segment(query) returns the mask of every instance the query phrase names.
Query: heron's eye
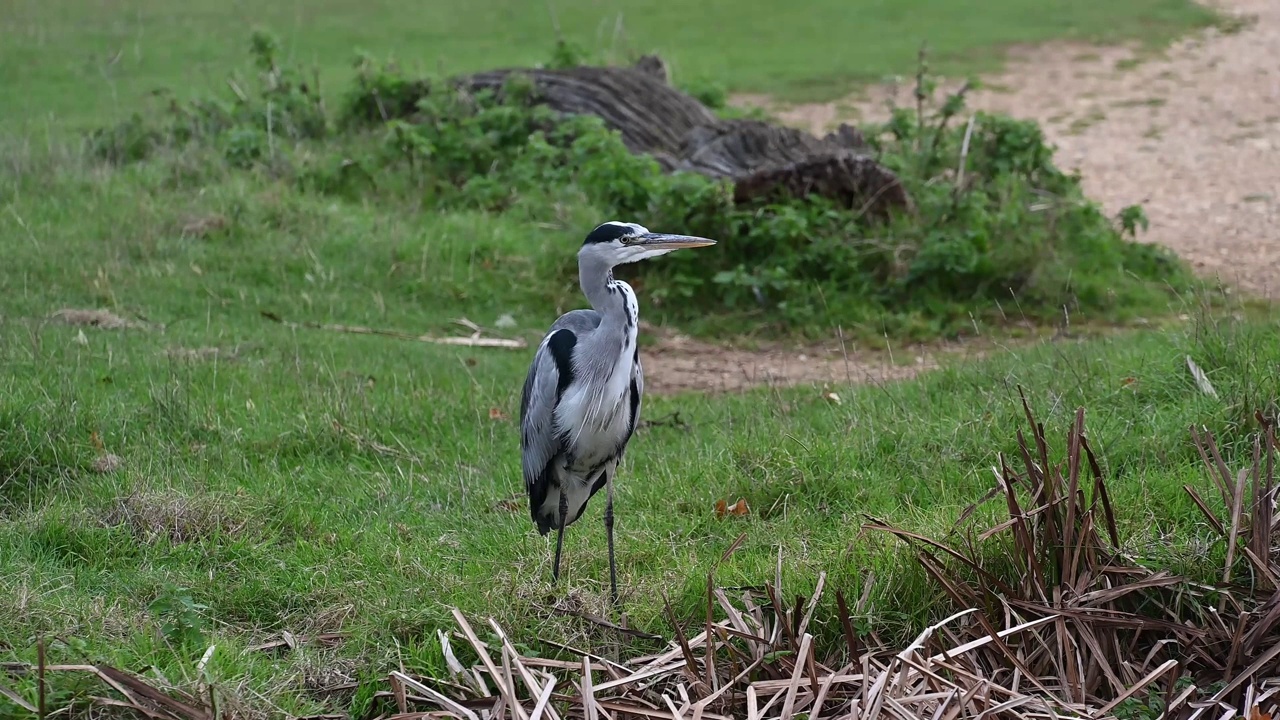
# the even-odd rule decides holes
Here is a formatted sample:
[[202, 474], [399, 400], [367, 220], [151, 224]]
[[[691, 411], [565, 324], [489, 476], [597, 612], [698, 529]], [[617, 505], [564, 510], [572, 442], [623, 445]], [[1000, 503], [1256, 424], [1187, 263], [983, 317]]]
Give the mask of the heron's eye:
[[636, 236], [632, 236], [628, 235], [620, 238], [620, 242], [624, 245], [633, 245], [636, 241]]

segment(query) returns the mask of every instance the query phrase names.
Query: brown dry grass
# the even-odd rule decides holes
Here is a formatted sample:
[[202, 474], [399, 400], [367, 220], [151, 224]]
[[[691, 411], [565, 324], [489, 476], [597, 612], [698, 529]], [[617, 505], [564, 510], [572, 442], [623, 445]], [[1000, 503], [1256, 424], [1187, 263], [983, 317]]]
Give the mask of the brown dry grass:
[[218, 360], [225, 361], [233, 361], [239, 358], [240, 352], [240, 347], [225, 348], [213, 346], [195, 348], [179, 347], [171, 347], [164, 350], [164, 355], [170, 359], [192, 362], [206, 362]]
[[159, 488], [135, 491], [119, 498], [101, 513], [98, 521], [106, 527], [126, 526], [139, 542], [150, 544], [162, 540], [172, 543], [184, 543], [210, 539], [216, 536], [234, 536], [252, 529], [248, 521], [231, 510], [235, 505], [222, 498], [204, 495], [196, 496], [181, 493], [168, 489]]
[[149, 326], [145, 323], [128, 319], [106, 310], [97, 309], [97, 310], [65, 308], [53, 312], [51, 317], [67, 324], [75, 326], [84, 326], [107, 330], [126, 329], [145, 329]]

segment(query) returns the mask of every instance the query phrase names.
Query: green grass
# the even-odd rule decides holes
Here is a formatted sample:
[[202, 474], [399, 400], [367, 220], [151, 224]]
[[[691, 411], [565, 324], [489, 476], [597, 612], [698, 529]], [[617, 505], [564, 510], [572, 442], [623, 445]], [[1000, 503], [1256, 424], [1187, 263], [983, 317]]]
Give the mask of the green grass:
[[[570, 281], [554, 296], [531, 294], [517, 283], [574, 248], [569, 232], [589, 220], [573, 216], [563, 228], [531, 229], [519, 216], [470, 213], [412, 214], [309, 197], [251, 174], [219, 174], [190, 158], [111, 171], [67, 157], [40, 164], [11, 153], [0, 294], [7, 299], [0, 331], [0, 585], [13, 590], [0, 599], [0, 658], [33, 661], [37, 636], [63, 638], [50, 656], [57, 662], [105, 661], [186, 678], [208, 642], [219, 646], [209, 671], [223, 692], [248, 698], [259, 692], [288, 712], [318, 711], [323, 704], [307, 684], [345, 671], [372, 682], [398, 663], [425, 674], [442, 671], [434, 639], [450, 605], [501, 618], [524, 644], [548, 636], [600, 648], [610, 640], [577, 621], [546, 614], [548, 598], [569, 593], [602, 612], [607, 562], [599, 505], [568, 535], [565, 585], [549, 586], [550, 543], [535, 533], [522, 500], [515, 418], [528, 351], [468, 350], [282, 326], [261, 317], [262, 310], [292, 318], [442, 333], [458, 315], [489, 325], [502, 312], [514, 315], [517, 333], [535, 341], [556, 310], [582, 305]], [[682, 616], [695, 616], [706, 573], [738, 534], [747, 532], [745, 546], [717, 571], [725, 584], [756, 584], [769, 576], [781, 545], [787, 593], [804, 592], [825, 569], [833, 586], [857, 597], [871, 572], [876, 578], [865, 626], [901, 637], [946, 608], [908, 553], [887, 537], [858, 533], [864, 513], [939, 535], [988, 487], [996, 452], [1012, 450], [1020, 418], [1015, 386], [1027, 386], [1039, 416], [1060, 439], [1076, 405], [1088, 406], [1091, 438], [1107, 465], [1130, 550], [1145, 562], [1211, 580], [1220, 560], [1182, 484], [1208, 489], [1185, 429], [1194, 422], [1219, 432], [1234, 463], [1254, 408], [1273, 410], [1280, 379], [1277, 315], [1265, 311], [1251, 320], [1036, 348], [886, 388], [839, 389], [843, 403], [828, 402], [817, 389], [763, 390], [731, 397], [652, 397], [644, 411], [651, 420], [679, 411], [689, 428], [647, 428], [635, 440], [619, 483], [619, 547], [625, 611], [639, 627], [662, 631], [660, 590], [669, 594]], [[68, 327], [47, 318], [61, 307], [105, 307], [161, 325], [145, 331]], [[343, 629], [353, 634], [343, 647], [274, 656], [245, 649], [283, 631], [306, 633]], [[1198, 392], [1184, 367], [1188, 352], [1210, 373], [1222, 400]], [[746, 520], [717, 520], [714, 502], [742, 497], [754, 511]], [[125, 463], [113, 473], [95, 473], [95, 436]], [[192, 359], [172, 351], [212, 347], [224, 353]], [[59, 680], [59, 699], [78, 691], [71, 680]], [[183, 627], [199, 639], [175, 646]]]
[[66, 0], [18, 0], [8, 3], [0, 23], [0, 82], [12, 98], [0, 112], [0, 122], [55, 120], [98, 123], [128, 113], [140, 95], [162, 86], [187, 95], [197, 89], [223, 85], [226, 69], [240, 63], [251, 28], [262, 25], [280, 34], [294, 59], [320, 70], [322, 83], [344, 74], [355, 47], [394, 55], [414, 67], [455, 73], [542, 61], [554, 36], [552, 11], [566, 40], [607, 55], [657, 51], [670, 61], [679, 78], [722, 82], [733, 90], [776, 93], [795, 98], [826, 99], [848, 92], [855, 82], [912, 73], [921, 41], [933, 47], [936, 69], [953, 74], [995, 69], [1002, 48], [1013, 44], [1058, 39], [1107, 42], [1137, 38], [1158, 46], [1190, 27], [1210, 24], [1216, 15], [1188, 0], [1003, 0], [983, 3], [934, 0], [809, 0], [780, 9], [771, 0], [720, 0], [688, 4], [659, 0], [558, 0], [550, 3], [507, 0], [411, 2], [407, 0], [292, 2], [221, 2], [198, 0], [180, 6], [159, 0], [100, 3]]
[[[519, 391], [531, 350], [463, 349], [283, 326], [262, 316], [449, 334], [460, 316], [487, 325], [510, 313], [515, 334], [535, 343], [557, 312], [583, 305], [572, 277], [560, 274], [583, 229], [601, 220], [582, 203], [558, 204], [554, 223], [521, 211], [421, 213], [396, 201], [340, 200], [299, 191], [264, 170], [232, 172], [198, 147], [167, 153], [158, 160], [117, 169], [87, 160], [58, 130], [18, 124], [54, 116], [58, 123], [103, 124], [154, 85], [204, 93], [244, 59], [248, 25], [267, 21], [329, 77], [346, 65], [355, 44], [465, 69], [544, 58], [548, 35], [545, 6], [447, 4], [200, 4], [177, 11], [153, 2], [120, 6], [24, 3], [9, 8], [0, 28], [0, 79], [26, 106], [5, 105], [0, 170], [0, 662], [35, 660], [37, 638], [50, 639], [50, 662], [108, 662], [139, 673], [149, 666], [189, 688], [206, 646], [218, 645], [205, 671], [220, 691], [264, 715], [348, 710], [359, 718], [386, 671], [444, 672], [435, 634], [451, 606], [498, 617], [523, 645], [544, 636], [607, 650], [615, 638], [544, 608], [568, 594], [604, 613], [606, 555], [599, 503], [568, 533], [565, 582], [550, 586], [551, 542], [536, 535], [521, 494], [517, 429]], [[1220, 570], [1220, 553], [1181, 485], [1212, 495], [1186, 434], [1193, 422], [1218, 432], [1232, 465], [1242, 457], [1255, 408], [1274, 416], [1280, 384], [1279, 316], [1266, 309], [1239, 320], [1198, 319], [1175, 330], [1039, 346], [883, 388], [840, 388], [838, 405], [814, 388], [648, 398], [647, 419], [678, 413], [688, 427], [652, 426], [638, 433], [619, 480], [618, 530], [624, 610], [634, 625], [662, 633], [661, 591], [684, 617], [695, 617], [706, 574], [741, 532], [747, 541], [716, 573], [725, 585], [768, 580], [781, 548], [786, 593], [806, 592], [825, 569], [831, 586], [855, 597], [875, 577], [863, 626], [900, 638], [946, 609], [939, 594], [896, 541], [857, 529], [866, 513], [926, 533], [945, 534], [965, 506], [988, 489], [996, 453], [1012, 451], [1021, 421], [1016, 386], [1026, 386], [1038, 416], [1060, 442], [1075, 406], [1087, 405], [1090, 440], [1105, 461], [1128, 549], [1141, 561], [1212, 581]], [[775, 44], [732, 42], [732, 31], [750, 36], [763, 15], [705, 5], [673, 23], [671, 6], [626, 5], [625, 25], [638, 47], [671, 54], [681, 72], [707, 75], [743, 89], [834, 89], [855, 75], [907, 70], [920, 37], [972, 69], [977, 48], [1073, 31], [1083, 37], [1113, 38], [1141, 25], [1156, 39], [1203, 16], [1180, 3], [1145, 0], [1114, 9], [1092, 2], [1033, 6], [1007, 1], [985, 13], [941, 2], [932, 10], [876, 3], [827, 23], [820, 3], [775, 22]], [[49, 318], [57, 308], [101, 308], [148, 322], [147, 329], [74, 328]], [[248, 650], [281, 633], [350, 632], [341, 647], [274, 654]], [[611, 8], [556, 6], [565, 32], [584, 44]], [[53, 677], [51, 707], [99, 690], [68, 674]], [[1210, 374], [1221, 399], [1199, 392], [1184, 367], [1188, 353]], [[753, 508], [748, 518], [716, 519], [715, 502], [742, 498]], [[361, 682], [356, 693], [324, 699], [316, 690], [348, 676]], [[33, 679], [4, 677], [0, 682], [34, 698]], [[123, 458], [120, 468], [101, 473], [101, 452]], [[712, 24], [722, 29], [714, 45], [693, 35]], [[0, 716], [18, 712], [0, 697]]]
[[[509, 419], [491, 419], [490, 408], [515, 416], [525, 353], [447, 349], [381, 339], [296, 331], [212, 308], [205, 315], [158, 332], [85, 330], [51, 325], [17, 312], [0, 327], [5, 352], [0, 421], [0, 466], [7, 478], [0, 507], [0, 580], [9, 591], [0, 602], [1, 658], [33, 661], [37, 635], [74, 641], [53, 649], [54, 662], [104, 661], [135, 669], [153, 664], [170, 678], [184, 677], [207, 644], [219, 645], [211, 676], [226, 693], [263, 693], [290, 713], [322, 710], [303, 679], [320, 668], [355, 668], [372, 679], [402, 662], [414, 672], [441, 673], [433, 639], [450, 605], [501, 619], [523, 644], [548, 636], [599, 649], [610, 638], [543, 610], [550, 597], [571, 594], [599, 613], [608, 585], [599, 505], [568, 533], [565, 583], [558, 590], [548, 584], [552, 545], [535, 534], [520, 498], [507, 510], [500, 502], [520, 495], [516, 430]], [[660, 590], [671, 595], [681, 617], [695, 617], [704, 576], [740, 532], [746, 543], [717, 573], [724, 584], [755, 584], [770, 576], [780, 545], [787, 593], [803, 592], [826, 570], [832, 586], [856, 597], [872, 572], [876, 578], [865, 626], [899, 638], [946, 608], [907, 553], [889, 538], [857, 532], [866, 513], [920, 532], [940, 534], [989, 486], [996, 451], [1011, 452], [1021, 419], [1014, 386], [1022, 384], [1059, 447], [1074, 407], [1087, 405], [1089, 435], [1105, 461], [1128, 550], [1142, 561], [1211, 581], [1221, 560], [1182, 484], [1213, 495], [1187, 437], [1187, 425], [1204, 424], [1221, 434], [1232, 464], [1241, 458], [1247, 412], [1276, 398], [1280, 349], [1271, 341], [1280, 324], [1270, 319], [1193, 336], [1151, 333], [1103, 341], [1051, 345], [885, 388], [844, 389], [838, 406], [812, 388], [715, 398], [693, 395], [649, 400], [649, 419], [678, 411], [689, 428], [653, 427], [638, 435], [619, 483], [619, 554], [625, 611], [639, 627], [662, 632]], [[343, 630], [353, 635], [339, 650], [274, 656], [246, 650], [284, 630], [299, 634]], [[158, 630], [174, 614], [152, 605], [185, 597], [204, 606], [189, 624], [204, 636], [190, 648], [172, 648]], [[239, 349], [233, 359], [190, 361], [166, 357], [166, 348], [206, 344]], [[1188, 350], [1208, 370], [1222, 401], [1197, 391], [1182, 360]], [[113, 474], [93, 473], [95, 431], [125, 465]], [[717, 520], [714, 502], [742, 497], [754, 510], [748, 519]], [[343, 302], [362, 305], [365, 292], [340, 271]], [[41, 296], [29, 289], [21, 306]]]

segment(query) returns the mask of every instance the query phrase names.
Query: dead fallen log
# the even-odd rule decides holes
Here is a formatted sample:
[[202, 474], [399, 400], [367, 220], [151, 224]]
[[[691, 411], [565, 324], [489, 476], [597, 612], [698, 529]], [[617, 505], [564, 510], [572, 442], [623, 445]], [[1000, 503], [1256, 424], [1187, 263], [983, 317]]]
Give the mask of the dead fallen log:
[[696, 99], [667, 84], [665, 65], [655, 56], [646, 56], [630, 68], [585, 66], [563, 69], [515, 68], [493, 70], [453, 79], [453, 85], [473, 93], [489, 90], [501, 98], [506, 82], [514, 75], [525, 75], [534, 85], [533, 99], [562, 114], [595, 114], [618, 133], [630, 152], [652, 155], [666, 172], [685, 171], [735, 183], [734, 202], [799, 198], [814, 195], [825, 197], [858, 212], [882, 217], [894, 209], [912, 210], [913, 202], [897, 176], [873, 157], [858, 131], [844, 124], [838, 131], [820, 138], [801, 130], [755, 120], [728, 120], [720, 118]]

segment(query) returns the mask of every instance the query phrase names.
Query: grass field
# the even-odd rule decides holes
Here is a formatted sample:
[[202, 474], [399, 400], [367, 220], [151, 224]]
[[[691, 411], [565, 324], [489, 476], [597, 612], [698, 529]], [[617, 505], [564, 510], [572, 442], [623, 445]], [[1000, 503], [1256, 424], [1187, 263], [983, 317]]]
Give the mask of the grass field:
[[[157, 666], [168, 678], [183, 677], [209, 642], [219, 645], [211, 676], [246, 698], [262, 694], [284, 712], [306, 714], [323, 708], [305, 687], [327, 671], [369, 679], [397, 662], [425, 675], [443, 672], [433, 630], [447, 620], [447, 605], [502, 618], [524, 641], [539, 636], [593, 646], [608, 640], [583, 623], [548, 615], [549, 597], [570, 593], [591, 611], [604, 613], [608, 570], [598, 507], [568, 535], [565, 586], [549, 586], [550, 544], [532, 532], [521, 496], [514, 423], [523, 353], [467, 352], [313, 331], [290, 333], [254, 318], [210, 320], [206, 315], [159, 332], [83, 330], [27, 320], [6, 321], [0, 460], [7, 474], [0, 539], [0, 579], [10, 591], [0, 606], [0, 632], [12, 657], [30, 660], [39, 633], [75, 641], [52, 652], [56, 662], [78, 662], [82, 654], [123, 667]], [[696, 617], [704, 577], [740, 532], [748, 539], [717, 574], [724, 584], [751, 584], [769, 576], [781, 548], [788, 592], [804, 592], [824, 569], [833, 585], [857, 597], [871, 573], [876, 579], [865, 627], [899, 638], [947, 607], [905, 550], [886, 537], [858, 533], [866, 513], [924, 533], [944, 534], [962, 508], [986, 491], [996, 451], [1011, 452], [1020, 417], [1015, 386], [1025, 386], [1051, 437], [1061, 438], [1076, 406], [1088, 406], [1091, 437], [1105, 459], [1129, 552], [1144, 562], [1211, 580], [1222, 561], [1182, 484], [1210, 490], [1188, 438], [1187, 426], [1200, 423], [1221, 434], [1233, 466], [1243, 459], [1247, 411], [1277, 394], [1280, 363], [1273, 316], [1252, 324], [1045, 347], [927, 376], [918, 382], [846, 392], [837, 406], [814, 388], [720, 397], [652, 398], [646, 413], [655, 420], [678, 411], [687, 428], [657, 425], [641, 432], [619, 482], [619, 557], [624, 607], [636, 627], [662, 631], [660, 590], [670, 594], [681, 616]], [[302, 652], [278, 658], [245, 650], [283, 631], [303, 634], [345, 630], [353, 635], [339, 650]], [[182, 600], [204, 606], [186, 624], [206, 642], [184, 649], [157, 628], [181, 616]], [[1203, 395], [1185, 371], [1185, 352], [1208, 368], [1222, 400]], [[125, 463], [117, 472], [95, 474], [94, 434]], [[715, 502], [742, 498], [755, 510], [748, 518], [716, 519]], [[166, 352], [208, 343], [233, 354], [192, 359]]]
[[[547, 612], [553, 598], [570, 595], [590, 611], [606, 613], [607, 565], [599, 504], [567, 534], [565, 583], [549, 585], [552, 544], [534, 533], [522, 494], [516, 421], [528, 350], [465, 349], [288, 327], [263, 316], [446, 334], [460, 316], [488, 326], [507, 313], [532, 345], [557, 311], [582, 306], [574, 281], [548, 282], [596, 218], [588, 205], [566, 205], [551, 224], [520, 214], [456, 210], [426, 213], [393, 203], [337, 201], [255, 173], [228, 171], [197, 151], [116, 169], [84, 156], [73, 136], [40, 123], [97, 124], [130, 108], [140, 93], [160, 84], [193, 93], [242, 63], [250, 25], [273, 24], [293, 53], [337, 74], [357, 45], [462, 70], [543, 58], [551, 32], [546, 5], [345, 3], [203, 4], [176, 11], [167, 4], [19, 3], [0, 25], [0, 77], [24, 105], [6, 104], [0, 122], [24, 128], [0, 146], [0, 632], [0, 661], [35, 662], [37, 637], [51, 640], [50, 662], [107, 662], [189, 683], [207, 646], [218, 645], [203, 673], [266, 717], [340, 711], [364, 718], [374, 686], [394, 666], [429, 675], [444, 672], [436, 635], [451, 606], [501, 618], [522, 644], [549, 637], [599, 647], [614, 641], [589, 624]], [[618, 537], [623, 609], [635, 626], [662, 632], [662, 591], [682, 616], [696, 616], [707, 573], [742, 532], [745, 544], [716, 570], [721, 583], [756, 584], [769, 577], [781, 551], [787, 592], [808, 592], [820, 571], [853, 597], [875, 576], [863, 628], [902, 638], [947, 608], [942, 596], [896, 540], [858, 531], [866, 514], [939, 536], [988, 488], [997, 452], [1012, 452], [1022, 419], [1016, 387], [1023, 386], [1052, 438], [1062, 439], [1076, 406], [1087, 406], [1090, 437], [1111, 476], [1127, 549], [1144, 563], [1211, 580], [1223, 558], [1182, 485], [1208, 487], [1187, 433], [1193, 423], [1215, 431], [1233, 466], [1245, 455], [1255, 409], [1274, 415], [1280, 386], [1279, 315], [1268, 309], [1225, 318], [1188, 299], [1175, 329], [1027, 348], [882, 388], [839, 388], [839, 404], [813, 388], [648, 398], [644, 417], [658, 422], [678, 412], [683, 426], [657, 422], [638, 433], [619, 480]], [[864, 3], [861, 9], [817, 1], [778, 20], [758, 5], [703, 4], [689, 16], [668, 2], [556, 5], [561, 30], [585, 46], [621, 12], [631, 46], [664, 51], [681, 71], [749, 91], [836, 92], [854, 77], [909, 71], [920, 40], [926, 39], [958, 69], [983, 68], [997, 45], [1057, 37], [1163, 39], [1210, 16], [1183, 2]], [[342, 646], [274, 655], [248, 649], [280, 635], [349, 632]], [[106, 329], [50, 319], [60, 308], [108, 308], [137, 326]], [[51, 707], [61, 707], [89, 690], [65, 676], [52, 686]], [[1188, 354], [1207, 371], [1219, 397], [1199, 391], [1185, 367]], [[746, 517], [716, 518], [715, 502], [742, 498], [753, 511]], [[358, 690], [326, 700], [315, 691], [339, 678], [356, 679]], [[33, 680], [0, 676], [0, 683], [33, 698]], [[769, 31], [769, 43], [733, 41]], [[0, 716], [21, 712], [0, 696]]]
[[1157, 46], [1189, 27], [1211, 23], [1215, 15], [1187, 0], [1048, 0], [1001, 0], [997, 3], [856, 0], [809, 0], [780, 12], [770, 0], [700, 2], [689, 7], [661, 0], [517, 2], [510, 0], [408, 2], [404, 0], [293, 2], [197, 2], [179, 9], [164, 0], [132, 0], [122, 3], [14, 0], [0, 19], [0, 80], [19, 101], [5, 103], [0, 121], [99, 121], [130, 112], [138, 96], [162, 86], [183, 93], [222, 84], [228, 71], [242, 62], [250, 30], [263, 25], [281, 36], [294, 59], [319, 69], [325, 86], [345, 76], [356, 48], [396, 57], [410, 66], [453, 73], [543, 61], [558, 26], [565, 39], [604, 57], [625, 57], [632, 52], [661, 52], [681, 79], [719, 82], [734, 90], [824, 98], [847, 92], [855, 81], [912, 73], [919, 43], [928, 41], [941, 69], [952, 72], [991, 70], [1004, 46], [1059, 38], [1110, 41], [1139, 37]]

